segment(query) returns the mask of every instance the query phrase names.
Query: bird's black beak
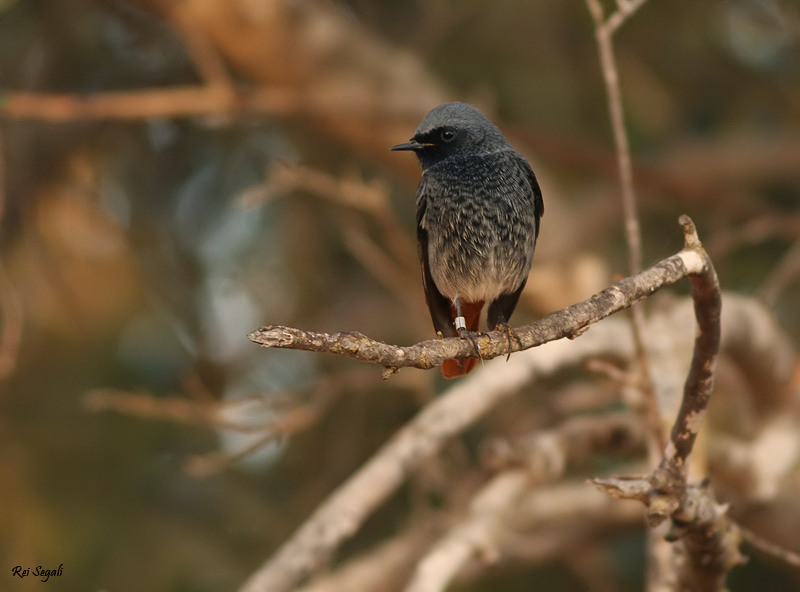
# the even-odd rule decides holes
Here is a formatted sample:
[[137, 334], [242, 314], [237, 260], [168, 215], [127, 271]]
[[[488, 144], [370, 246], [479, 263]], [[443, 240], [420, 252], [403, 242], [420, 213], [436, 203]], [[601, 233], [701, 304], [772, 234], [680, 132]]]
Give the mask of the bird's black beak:
[[433, 145], [429, 143], [422, 143], [413, 139], [408, 142], [396, 145], [390, 148], [393, 151], [417, 151]]

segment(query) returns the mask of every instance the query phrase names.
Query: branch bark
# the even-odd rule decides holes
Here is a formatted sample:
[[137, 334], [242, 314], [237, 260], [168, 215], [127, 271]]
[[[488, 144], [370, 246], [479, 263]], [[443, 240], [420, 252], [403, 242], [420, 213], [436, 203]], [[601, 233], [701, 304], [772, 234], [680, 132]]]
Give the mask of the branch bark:
[[[690, 233], [685, 230], [687, 238], [686, 248], [695, 249], [706, 262], [703, 272], [690, 278], [697, 326], [693, 358], [685, 384], [682, 402], [660, 465], [651, 479], [653, 487], [660, 500], [651, 500], [649, 519], [656, 525], [679, 508], [682, 502], [687, 478], [687, 463], [697, 435], [702, 425], [713, 388], [713, 374], [720, 346], [721, 295], [718, 278], [711, 262], [703, 250], [696, 233]], [[681, 224], [694, 226], [690, 220], [684, 216]]]
[[647, 506], [650, 525], [655, 527], [669, 517], [672, 521], [667, 540], [679, 541], [673, 548], [673, 563], [676, 568], [673, 589], [715, 592], [723, 589], [728, 572], [744, 560], [738, 551], [741, 540], [739, 529], [726, 515], [727, 507], [717, 503], [707, 482], [687, 486], [688, 460], [703, 421], [713, 388], [713, 374], [720, 346], [721, 299], [718, 280], [711, 261], [705, 253], [689, 218], [684, 215], [681, 220], [686, 238], [685, 249], [693, 249], [705, 262], [702, 272], [691, 277], [692, 295], [697, 326], [693, 357], [684, 388], [683, 399], [661, 462], [648, 479], [594, 479], [600, 489], [616, 497], [639, 500]]
[[[513, 352], [532, 348], [557, 339], [577, 337], [593, 324], [648, 297], [661, 288], [674, 284], [684, 278], [704, 273], [709, 262], [702, 252], [694, 247], [688, 247], [691, 239], [687, 239], [687, 247], [676, 254], [635, 275], [620, 280], [586, 300], [550, 314], [535, 322], [515, 329], [519, 342], [509, 341], [503, 331], [495, 331], [480, 335], [477, 340], [481, 358], [487, 360]], [[403, 367], [429, 369], [438, 366], [447, 359], [475, 357], [473, 345], [468, 339], [450, 338], [424, 341], [411, 346], [397, 346], [372, 339], [358, 332], [321, 333], [277, 325], [269, 325], [252, 332], [249, 336], [252, 341], [266, 348], [292, 349], [340, 355], [363, 361], [378, 363], [393, 371]], [[694, 224], [684, 215], [681, 223], [685, 232], [694, 232]]]

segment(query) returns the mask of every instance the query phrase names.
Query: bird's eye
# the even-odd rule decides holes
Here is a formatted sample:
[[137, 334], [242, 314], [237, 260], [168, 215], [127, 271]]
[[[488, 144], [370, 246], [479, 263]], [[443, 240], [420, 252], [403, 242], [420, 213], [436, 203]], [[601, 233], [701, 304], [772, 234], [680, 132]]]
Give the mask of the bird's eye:
[[445, 142], [450, 142], [455, 139], [456, 134], [454, 130], [448, 129], [446, 129], [442, 131], [440, 135], [441, 139]]

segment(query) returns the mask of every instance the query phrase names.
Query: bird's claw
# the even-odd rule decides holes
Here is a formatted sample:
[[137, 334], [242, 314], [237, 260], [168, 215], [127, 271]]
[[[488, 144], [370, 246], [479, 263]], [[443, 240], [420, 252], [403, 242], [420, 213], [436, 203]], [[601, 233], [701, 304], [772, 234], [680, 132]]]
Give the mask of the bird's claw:
[[460, 338], [467, 339], [472, 343], [475, 352], [478, 358], [482, 360], [482, 358], [476, 336], [478, 335], [477, 333], [470, 331], [465, 328], [459, 328], [457, 332]]
[[499, 322], [495, 328], [495, 329], [505, 333], [507, 339], [508, 351], [506, 361], [510, 360], [510, 355], [512, 352], [512, 337], [517, 342], [518, 349], [522, 349], [523, 346], [520, 338], [514, 329], [509, 326], [506, 322]]

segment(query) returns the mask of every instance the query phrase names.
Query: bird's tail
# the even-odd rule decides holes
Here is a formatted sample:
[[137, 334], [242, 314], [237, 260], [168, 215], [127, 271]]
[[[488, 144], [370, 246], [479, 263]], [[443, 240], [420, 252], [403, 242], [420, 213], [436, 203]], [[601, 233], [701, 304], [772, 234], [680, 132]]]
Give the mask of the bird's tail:
[[477, 364], [478, 360], [475, 358], [465, 358], [463, 359], [452, 359], [444, 362], [441, 367], [441, 371], [443, 376], [448, 379], [456, 378], [464, 375], [470, 372]]

